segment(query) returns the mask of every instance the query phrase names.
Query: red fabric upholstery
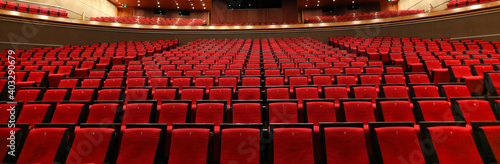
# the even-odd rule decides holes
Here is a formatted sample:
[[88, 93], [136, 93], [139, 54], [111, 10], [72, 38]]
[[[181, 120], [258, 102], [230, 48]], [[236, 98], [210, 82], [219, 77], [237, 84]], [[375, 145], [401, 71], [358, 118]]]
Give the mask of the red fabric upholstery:
[[363, 128], [339, 127], [329, 127], [324, 129], [326, 153], [327, 161], [329, 163], [369, 163], [364, 131]]
[[272, 154], [274, 159], [274, 164], [279, 164], [300, 163], [307, 164], [305, 163], [314, 164], [314, 153], [313, 146], [312, 129], [302, 128], [278, 128], [273, 131], [274, 150], [274, 154]]
[[424, 121], [455, 121], [451, 112], [450, 106], [448, 102], [446, 101], [418, 101], [423, 117]]
[[153, 105], [152, 103], [136, 103], [132, 104], [128, 104], [124, 110], [122, 125], [129, 123], [149, 123], [151, 118], [152, 111]]
[[68, 137], [64, 135], [67, 133], [66, 128], [42, 128], [36, 129], [30, 131], [24, 145], [20, 155], [16, 163], [32, 163], [49, 164], [54, 163], [57, 155], [58, 151], [62, 151], [61, 146], [65, 146], [66, 144], [67, 138]]
[[364, 101], [365, 102], [359, 101], [352, 101], [348, 102], [344, 102], [344, 105], [343, 103], [345, 114], [346, 122], [364, 122], [362, 123], [368, 124], [368, 122], [376, 122], [375, 116], [373, 110], [372, 104], [373, 103]]
[[298, 123], [298, 114], [297, 103], [287, 102], [280, 102], [278, 103], [269, 103], [268, 107], [269, 109], [269, 123]]
[[485, 135], [492, 150], [496, 160], [498, 161], [500, 158], [500, 126], [482, 126], [484, 127], [480, 127], [483, 131]]
[[424, 164], [425, 162], [424, 157], [422, 153], [417, 135], [413, 127], [383, 127], [381, 128], [375, 128], [379, 146], [383, 161], [386, 164], [398, 164], [404, 161], [404, 162]]
[[[66, 164], [81, 163], [91, 163], [100, 164], [104, 163], [107, 153], [110, 148], [110, 143], [115, 136], [113, 134], [116, 130], [109, 128], [82, 128], [75, 134], [75, 138], [73, 142], [73, 145], [66, 160]], [[90, 151], [82, 151], [85, 144]]]
[[82, 112], [82, 108], [84, 107], [84, 104], [58, 104], [56, 108], [51, 121], [50, 123], [74, 123], [74, 124], [78, 123], [80, 117]]
[[173, 123], [184, 123], [186, 122], [187, 114], [190, 110], [187, 103], [165, 103], [161, 105], [161, 110], [160, 110], [158, 123], [167, 123], [169, 126]]
[[433, 98], [440, 97], [439, 92], [437, 87], [432, 85], [416, 85], [418, 86], [413, 86], [413, 91], [415, 95], [415, 97], [419, 98], [420, 97], [431, 97]]
[[196, 164], [207, 164], [207, 155], [208, 153], [210, 132], [209, 129], [203, 129], [191, 128], [189, 129], [174, 129], [172, 132], [172, 139], [171, 143], [169, 159], [168, 164], [183, 164], [187, 163]]
[[109, 103], [103, 103], [99, 104], [95, 104], [90, 106], [89, 109], [88, 119], [87, 119], [86, 123], [113, 123], [117, 111], [118, 105], [119, 104]]
[[218, 126], [219, 124], [224, 122], [224, 104], [222, 103], [202, 103], [198, 105], [196, 113], [196, 119], [195, 123], [214, 123], [215, 126]]
[[28, 105], [24, 105], [21, 112], [18, 117], [16, 123], [29, 123], [31, 127], [32, 126], [37, 123], [42, 123], [42, 122], [46, 116], [48, 110], [51, 105], [49, 104], [30, 104]]
[[266, 97], [268, 100], [279, 99], [289, 99], [290, 91], [289, 93], [289, 88], [267, 88], [266, 91]]
[[442, 126], [442, 127], [436, 126], [438, 127], [429, 127], [429, 132], [437, 155], [439, 159], [439, 163], [444, 164], [464, 164], [479, 163], [483, 163], [473, 140], [470, 129], [464, 127], [452, 126], [446, 127]]
[[238, 100], [261, 100], [261, 90], [258, 88], [239, 88], [238, 91]]
[[128, 129], [123, 130], [122, 134], [122, 138], [118, 155], [116, 162], [117, 164], [140, 163], [154, 163], [156, 153], [160, 139], [161, 129], [151, 128], [134, 128]]
[[380, 108], [382, 112], [383, 116], [385, 122], [415, 122], [415, 120], [413, 116], [413, 112], [411, 107], [411, 103], [407, 101], [383, 101], [381, 102], [380, 103]]
[[458, 100], [457, 102], [465, 119], [469, 124], [470, 122], [471, 121], [497, 121], [488, 101], [484, 100]]
[[234, 103], [232, 109], [232, 122], [235, 123], [261, 123], [261, 104], [259, 103]]
[[[221, 152], [220, 163], [235, 163], [256, 164], [260, 164], [260, 157], [257, 153], [262, 150], [260, 150], [260, 129], [240, 128], [236, 128], [232, 129], [223, 129], [221, 133]], [[241, 150], [242, 146], [244, 146], [246, 152], [253, 152], [251, 153], [242, 153]]]

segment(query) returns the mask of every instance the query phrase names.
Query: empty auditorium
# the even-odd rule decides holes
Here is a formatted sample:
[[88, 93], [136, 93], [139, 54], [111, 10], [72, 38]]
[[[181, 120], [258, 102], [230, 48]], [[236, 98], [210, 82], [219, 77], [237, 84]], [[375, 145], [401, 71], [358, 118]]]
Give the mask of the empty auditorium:
[[495, 164], [500, 163], [500, 0], [0, 0], [0, 164]]

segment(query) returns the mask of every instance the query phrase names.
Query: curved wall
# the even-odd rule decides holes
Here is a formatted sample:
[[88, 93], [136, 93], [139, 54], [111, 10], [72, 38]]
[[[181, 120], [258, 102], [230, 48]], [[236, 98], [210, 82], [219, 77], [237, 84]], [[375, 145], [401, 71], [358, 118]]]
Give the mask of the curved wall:
[[96, 42], [136, 41], [166, 39], [178, 39], [183, 44], [196, 39], [225, 38], [259, 38], [310, 37], [327, 43], [330, 36], [347, 36], [360, 37], [381, 36], [404, 37], [437, 38], [467, 39], [500, 40], [500, 20], [500, 1], [450, 10], [391, 18], [348, 22], [312, 24], [262, 26], [192, 26], [188, 27], [176, 26], [130, 25], [111, 23], [94, 22], [42, 16], [1, 10], [0, 15], [0, 50], [7, 49], [21, 49], [48, 46], [58, 46], [66, 44], [88, 44]]

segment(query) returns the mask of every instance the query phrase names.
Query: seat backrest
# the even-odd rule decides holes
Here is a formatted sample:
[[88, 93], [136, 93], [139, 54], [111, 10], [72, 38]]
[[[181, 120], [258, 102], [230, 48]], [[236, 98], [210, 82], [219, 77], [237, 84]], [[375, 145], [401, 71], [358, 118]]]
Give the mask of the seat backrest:
[[195, 86], [206, 87], [210, 87], [214, 86], [214, 84], [215, 82], [213, 77], [199, 77], [195, 79]]
[[98, 96], [97, 100], [112, 100], [112, 101], [116, 100], [120, 100], [122, 95], [122, 89], [102, 89], [98, 92]]
[[128, 89], [128, 92], [126, 96], [126, 101], [141, 100], [149, 100], [151, 97], [151, 90], [149, 89], [136, 88], [132, 89]]
[[326, 151], [324, 159], [329, 163], [370, 163], [369, 161], [367, 147], [363, 128], [349, 127], [325, 127], [323, 135], [324, 135], [325, 145], [324, 145]]
[[66, 100], [67, 97], [69, 97], [69, 93], [67, 89], [50, 89], [46, 91], [43, 98], [42, 97], [42, 101], [59, 101]]
[[313, 137], [313, 133], [312, 129], [304, 128], [277, 128], [273, 130], [273, 160], [274, 164], [302, 163], [315, 163], [314, 158]]
[[[17, 163], [61, 163], [65, 157], [64, 149], [66, 146], [68, 139], [68, 132], [66, 128], [38, 128], [30, 131], [17, 161]], [[40, 153], [39, 150], [43, 150], [44, 153]]]
[[89, 112], [86, 123], [111, 123], [115, 122], [117, 113], [120, 113], [122, 108], [119, 104], [115, 103], [101, 103], [97, 104], [94, 104], [89, 106]]
[[31, 127], [32, 126], [37, 123], [47, 123], [49, 122], [52, 115], [53, 110], [50, 104], [28, 104], [23, 106], [22, 110], [17, 119], [16, 123], [29, 123]]
[[158, 123], [166, 123], [170, 125], [173, 123], [186, 123], [190, 115], [191, 107], [191, 102], [187, 101], [189, 102], [174, 102], [162, 103], [159, 115], [159, 118]]
[[170, 151], [168, 164], [198, 163], [207, 163], [208, 152], [210, 143], [210, 129], [192, 128], [187, 128], [185, 129], [173, 129], [172, 133]]
[[452, 104], [452, 106], [454, 110], [454, 112], [458, 112], [462, 113], [458, 115], [463, 116], [465, 120], [469, 123], [471, 122], [469, 121], [497, 121], [494, 114], [489, 102], [485, 100], [463, 99], [465, 100], [456, 100], [456, 102]]
[[376, 121], [374, 112], [373, 111], [373, 107], [371, 102], [363, 101], [350, 101], [346, 102], [343, 102], [343, 111], [345, 115], [345, 121], [348, 122], [362, 122], [366, 124], [369, 122], [374, 122]]
[[385, 97], [386, 98], [409, 98], [409, 96], [405, 86], [382, 86], [383, 94]]
[[357, 87], [352, 87], [352, 93], [353, 93], [355, 98], [369, 98], [373, 100], [374, 100], [379, 97], [378, 96], [376, 88], [373, 86], [355, 86]]
[[284, 77], [282, 76], [268, 76], [270, 77], [265, 77], [265, 86], [283, 86], [284, 84]]
[[415, 163], [425, 163], [424, 157], [419, 142], [417, 135], [413, 127], [381, 127], [374, 129], [377, 139], [377, 143], [379, 150], [377, 153], [381, 153], [380, 154], [381, 159], [377, 162], [386, 163], [399, 163], [402, 161], [411, 161]]
[[290, 98], [289, 94], [290, 95], [289, 89], [290, 88], [286, 87], [278, 88], [266, 88], [266, 99], [270, 100], [277, 99], [288, 99]]
[[241, 79], [241, 85], [244, 86], [261, 86], [261, 81], [260, 77], [256, 76], [258, 77], [252, 76], [243, 76]]
[[418, 98], [423, 97], [440, 97], [439, 92], [437, 87], [433, 85], [416, 85], [411, 87], [413, 96]]
[[125, 82], [126, 81], [122, 78], [109, 78], [104, 81], [104, 86], [102, 87], [120, 87], [124, 86]]
[[188, 88], [190, 89], [183, 89], [181, 97], [181, 100], [190, 100], [194, 102], [197, 100], [203, 100], [204, 96], [204, 89], [192, 88]]
[[261, 100], [261, 89], [259, 88], [238, 88], [238, 100]]
[[324, 97], [328, 99], [333, 99], [336, 101], [334, 102], [339, 102], [339, 99], [344, 98], [349, 98], [348, 94], [347, 87], [343, 86], [329, 86], [327, 87], [323, 87], [323, 89]]
[[[157, 154], [161, 148], [159, 144], [162, 139], [161, 132], [163, 130], [156, 128], [132, 128], [123, 130], [122, 135], [121, 143], [119, 149], [118, 158], [117, 156], [116, 164], [137, 163], [156, 163], [155, 159], [157, 158]], [[140, 149], [142, 151], [136, 151]]]
[[[116, 136], [115, 129], [109, 128], [83, 128], [76, 132], [74, 140], [71, 149], [69, 150], [69, 154], [66, 160], [66, 164], [77, 163], [94, 163], [105, 162], [103, 163], [111, 162], [110, 158], [112, 157], [114, 149], [112, 144], [115, 140]], [[80, 150], [78, 145], [83, 145], [88, 143], [93, 143], [91, 146], [92, 151], [89, 151], [88, 154], [82, 154]], [[101, 142], [94, 142], [99, 141]]]
[[[440, 163], [459, 163], [463, 164], [472, 163], [483, 163], [472, 137], [470, 129], [465, 127], [455, 126], [437, 126], [433, 127], [428, 127], [430, 138], [431, 136], [434, 151]], [[443, 138], [444, 136], [447, 140], [439, 140], [439, 138]], [[459, 154], [457, 154], [457, 150], [461, 150]], [[438, 161], [429, 161], [433, 163]]]
[[416, 112], [417, 116], [420, 120], [421, 121], [455, 121], [455, 120], [452, 114], [450, 106], [448, 102], [449, 101], [439, 100], [427, 100], [425, 101], [417, 101], [417, 106], [419, 106], [415, 108], [420, 112]]
[[262, 121], [262, 107], [261, 103], [243, 102], [245, 103], [233, 103], [232, 106], [232, 123], [261, 123]]
[[411, 104], [409, 101], [394, 100], [394, 101], [390, 100], [388, 101], [380, 101], [378, 104], [379, 111], [385, 122], [415, 122], [415, 120], [412, 109]]
[[83, 110], [87, 110], [85, 104], [58, 104], [56, 108], [51, 121], [50, 123], [72, 123], [76, 124], [82, 122], [84, 122], [84, 115], [82, 115]]
[[443, 92], [446, 96], [447, 98], [456, 97], [471, 97], [471, 95], [466, 85], [441, 85]]
[[175, 100], [177, 98], [178, 90], [179, 89], [173, 88], [157, 88], [156, 90], [155, 88], [155, 93], [153, 97], [153, 100], [159, 100], [157, 101], [166, 100]]
[[[497, 143], [500, 142], [500, 126], [481, 126], [483, 127], [479, 127], [479, 132], [486, 140], [481, 139], [485, 145], [489, 145], [491, 148], [492, 154], [488, 155], [490, 156], [494, 156], [494, 159], [498, 161], [499, 158], [500, 160], [500, 148]], [[497, 162], [495, 161], [491, 160], [489, 161], [485, 161], [485, 163], [492, 162]]]
[[319, 97], [319, 95], [317, 87], [313, 86], [315, 87], [295, 87], [295, 92], [296, 97], [299, 101], [299, 103], [301, 103], [303, 99], [318, 99]]
[[225, 117], [225, 113], [226, 107], [224, 103], [214, 103], [209, 102], [205, 103], [198, 103], [197, 105], [196, 114], [196, 118], [195, 123], [214, 123], [217, 127], [220, 123], [224, 123]]
[[411, 74], [407, 75], [408, 77], [409, 83], [426, 83], [426, 84], [430, 83], [430, 82], [429, 78], [427, 74]]
[[95, 87], [100, 87], [102, 79], [90, 79], [86, 78], [88, 79], [84, 79], [81, 84], [81, 87], [92, 87], [97, 88]]
[[250, 128], [230, 128], [226, 129], [223, 129], [221, 133], [221, 150], [220, 163], [260, 163], [260, 156], [252, 153], [240, 153], [238, 149], [241, 147], [241, 143], [249, 142], [248, 141], [249, 138], [252, 138], [252, 146], [245, 150], [256, 152], [260, 152], [260, 129]]
[[211, 88], [209, 94], [209, 100], [224, 100], [228, 102], [228, 104], [230, 104], [232, 97], [232, 92], [233, 94], [232, 88]]
[[407, 83], [405, 81], [405, 77], [401, 74], [386, 74], [388, 75], [383, 75], [383, 80], [384, 80], [386, 84], [403, 84]]
[[22, 101], [26, 102], [29, 101], [33, 101], [37, 100], [39, 96], [42, 92], [40, 89], [20, 89], [16, 94], [15, 101]]
[[305, 102], [304, 103], [304, 109], [306, 113], [307, 118], [306, 118], [308, 123], [314, 123], [314, 125], [318, 125], [320, 121], [321, 122], [336, 122], [336, 119], [335, 106], [334, 102], [328, 101], [307, 101]]
[[272, 102], [267, 105], [268, 107], [268, 113], [269, 123], [298, 123], [298, 106], [296, 102]]
[[152, 103], [135, 103], [131, 104], [127, 104], [125, 109], [124, 110], [122, 124], [131, 123], [149, 123], [156, 119], [155, 118], [156, 107], [157, 106]]

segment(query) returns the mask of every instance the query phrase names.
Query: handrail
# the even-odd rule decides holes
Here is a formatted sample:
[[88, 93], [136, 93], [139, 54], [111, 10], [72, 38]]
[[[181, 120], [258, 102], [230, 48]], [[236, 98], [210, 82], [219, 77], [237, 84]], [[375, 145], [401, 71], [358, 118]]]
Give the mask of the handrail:
[[420, 0], [420, 1], [409, 7], [407, 10], [409, 10], [417, 5], [422, 2], [424, 1], [422, 0]]
[[440, 4], [433, 8], [441, 7], [439, 6], [449, 3], [449, 1], [446, 1]]

